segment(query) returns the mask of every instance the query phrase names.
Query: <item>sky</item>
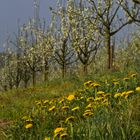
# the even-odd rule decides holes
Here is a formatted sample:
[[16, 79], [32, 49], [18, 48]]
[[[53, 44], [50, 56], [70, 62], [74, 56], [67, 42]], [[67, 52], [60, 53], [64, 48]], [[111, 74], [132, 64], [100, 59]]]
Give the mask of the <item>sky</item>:
[[[8, 35], [12, 35], [12, 34], [17, 32], [17, 28], [18, 22], [19, 20], [19, 24], [22, 25], [28, 22], [29, 19], [33, 18], [34, 13], [33, 6], [33, 1], [35, 0], [0, 0], [0, 49], [1, 47], [5, 41]], [[40, 18], [45, 18], [47, 23], [51, 22], [50, 21], [51, 13], [49, 9], [49, 7], [55, 7], [56, 1], [57, 0], [40, 0]]]

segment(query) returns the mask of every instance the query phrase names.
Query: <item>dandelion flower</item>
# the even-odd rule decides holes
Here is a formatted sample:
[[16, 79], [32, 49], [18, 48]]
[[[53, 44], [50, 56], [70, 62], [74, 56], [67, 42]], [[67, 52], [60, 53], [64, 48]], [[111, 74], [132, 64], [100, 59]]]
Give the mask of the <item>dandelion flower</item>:
[[84, 111], [86, 112], [82, 115], [85, 117], [89, 117], [94, 115], [93, 114], [91, 111]]
[[64, 106], [63, 105], [62, 110], [66, 110], [69, 109], [69, 106]]
[[74, 108], [73, 107], [72, 111], [76, 111], [79, 110], [79, 106], [78, 106]]
[[123, 78], [124, 81], [128, 81], [130, 79], [126, 77], [127, 78]]
[[45, 104], [49, 102], [49, 100], [44, 100], [43, 104], [44, 103]]
[[60, 104], [64, 102], [64, 98], [60, 100], [59, 103]]
[[116, 93], [114, 96], [114, 98], [118, 98], [119, 97], [123, 95], [120, 93]]
[[24, 126], [26, 127], [24, 128], [28, 129], [33, 127], [33, 124], [30, 123]]
[[51, 138], [49, 137], [45, 137], [45, 139], [43, 140], [51, 140]]
[[67, 123], [68, 122], [74, 121], [75, 117], [73, 116], [69, 116], [71, 117], [66, 118], [65, 122]]
[[127, 90], [126, 95], [128, 95], [134, 93], [134, 91], [132, 90], [128, 91]]
[[68, 96], [67, 99], [67, 100], [71, 101], [76, 97], [72, 94]]
[[86, 109], [94, 107], [93, 106], [91, 103], [87, 105], [86, 108]]
[[60, 137], [60, 138], [64, 138], [68, 136], [69, 135], [65, 132], [61, 134]]
[[140, 87], [136, 87], [136, 91], [140, 91]]
[[97, 95], [102, 95], [106, 92], [102, 91], [99, 91], [98, 90]]
[[89, 87], [93, 82], [91, 80], [86, 82], [84, 84], [85, 87]]
[[59, 134], [65, 130], [66, 129], [62, 127], [58, 127], [54, 130], [54, 134]]
[[50, 108], [49, 107], [49, 111], [52, 111], [57, 107], [53, 106]]
[[138, 74], [133, 74], [129, 77], [136, 77], [137, 75]]
[[94, 101], [94, 97], [89, 97], [88, 99], [87, 97], [87, 102], [92, 101]]

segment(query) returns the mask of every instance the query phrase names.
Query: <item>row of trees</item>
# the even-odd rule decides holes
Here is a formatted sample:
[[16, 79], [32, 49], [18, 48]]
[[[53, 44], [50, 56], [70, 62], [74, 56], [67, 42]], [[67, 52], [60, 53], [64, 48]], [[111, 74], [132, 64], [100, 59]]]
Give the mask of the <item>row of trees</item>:
[[4, 52], [2, 53], [0, 73], [1, 76], [0, 81], [1, 87], [6, 90], [9, 88], [11, 89], [14, 87], [18, 88], [22, 82], [26, 88], [32, 79], [32, 85], [36, 85], [36, 80], [38, 77], [43, 75], [44, 81], [48, 81], [49, 71], [56, 71], [59, 66], [63, 78], [66, 77], [68, 70], [73, 71], [79, 65], [81, 65], [85, 76], [88, 72], [88, 66], [94, 62], [96, 55], [100, 48], [106, 48], [108, 57], [106, 61], [108, 69], [113, 69], [114, 47], [115, 47], [113, 37], [127, 25], [134, 23], [139, 24], [140, 9], [138, 1], [124, 0], [65, 0], [63, 1], [59, 1], [56, 9], [50, 8], [52, 12], [52, 19], [50, 25], [46, 28], [45, 22], [40, 23], [40, 27], [35, 27], [31, 19], [28, 24], [22, 27], [18, 27], [18, 32], [15, 36], [15, 40], [7, 40], [7, 46]]

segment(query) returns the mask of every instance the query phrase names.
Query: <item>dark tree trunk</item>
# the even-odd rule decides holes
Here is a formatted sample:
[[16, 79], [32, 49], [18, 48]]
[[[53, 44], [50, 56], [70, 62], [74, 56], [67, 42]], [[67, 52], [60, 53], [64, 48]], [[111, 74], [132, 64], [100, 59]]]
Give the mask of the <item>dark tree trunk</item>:
[[62, 67], [62, 78], [65, 78], [66, 76], [66, 67], [65, 62]]
[[45, 61], [44, 70], [44, 82], [48, 81], [49, 68], [49, 66], [48, 61]]
[[106, 44], [108, 57], [108, 69], [111, 70], [113, 65], [113, 57], [112, 50], [113, 52], [112, 48], [111, 43], [111, 38], [110, 33], [107, 33], [106, 38]]
[[32, 73], [32, 83], [34, 87], [36, 84], [36, 72], [34, 70]]
[[83, 66], [83, 72], [84, 76], [86, 76], [88, 72], [88, 66], [89, 65], [85, 64]]

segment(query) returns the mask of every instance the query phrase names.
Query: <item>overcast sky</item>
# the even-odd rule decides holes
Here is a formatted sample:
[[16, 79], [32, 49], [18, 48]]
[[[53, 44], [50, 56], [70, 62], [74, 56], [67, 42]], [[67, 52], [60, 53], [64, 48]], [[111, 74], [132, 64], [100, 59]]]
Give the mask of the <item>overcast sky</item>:
[[[33, 7], [33, 1], [35, 0], [0, 0], [0, 44], [1, 46], [4, 42], [4, 41], [8, 35], [8, 34], [12, 34], [12, 33], [17, 31], [17, 22], [19, 18], [19, 20], [21, 25], [25, 23], [27, 23], [28, 19], [33, 17], [33, 12], [34, 14]], [[50, 12], [49, 7], [55, 7], [56, 0], [40, 0], [40, 16], [41, 18], [45, 18], [49, 24], [50, 18]]]

